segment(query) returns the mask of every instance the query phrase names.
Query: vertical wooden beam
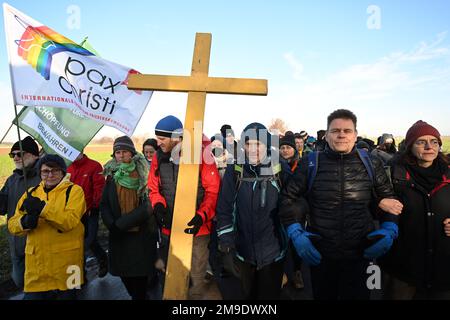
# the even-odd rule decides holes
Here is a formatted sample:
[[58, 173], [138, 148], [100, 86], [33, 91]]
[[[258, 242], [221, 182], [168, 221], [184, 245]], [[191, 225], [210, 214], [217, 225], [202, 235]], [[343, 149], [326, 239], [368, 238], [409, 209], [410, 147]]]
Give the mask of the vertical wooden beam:
[[[188, 298], [189, 280], [192, 258], [193, 236], [184, 233], [187, 224], [194, 216], [196, 212], [200, 161], [202, 161], [201, 150], [204, 116], [206, 99], [206, 92], [189, 92], [187, 106], [182, 147], [182, 155], [179, 169], [174, 210], [174, 214], [171, 231], [169, 251], [165, 285], [163, 299], [168, 300], [184, 300]], [[197, 34], [195, 43], [192, 68], [192, 77], [208, 77], [209, 59], [211, 44], [211, 35], [205, 34]]]

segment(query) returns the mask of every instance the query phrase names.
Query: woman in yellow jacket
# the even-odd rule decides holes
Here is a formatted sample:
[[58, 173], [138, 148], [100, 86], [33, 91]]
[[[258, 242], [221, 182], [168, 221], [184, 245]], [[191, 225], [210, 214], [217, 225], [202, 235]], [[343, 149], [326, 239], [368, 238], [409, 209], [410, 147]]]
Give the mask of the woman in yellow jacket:
[[18, 203], [15, 214], [8, 222], [9, 231], [16, 235], [27, 235], [27, 241], [25, 251], [25, 271], [24, 300], [71, 299], [76, 299], [76, 291], [83, 283], [83, 249], [84, 229], [81, 218], [85, 211], [85, 200], [82, 188], [70, 182], [69, 177], [66, 173], [67, 167], [62, 158], [57, 155], [46, 155], [40, 161], [38, 166], [42, 181], [38, 186], [29, 190], [29, 195], [24, 194]]

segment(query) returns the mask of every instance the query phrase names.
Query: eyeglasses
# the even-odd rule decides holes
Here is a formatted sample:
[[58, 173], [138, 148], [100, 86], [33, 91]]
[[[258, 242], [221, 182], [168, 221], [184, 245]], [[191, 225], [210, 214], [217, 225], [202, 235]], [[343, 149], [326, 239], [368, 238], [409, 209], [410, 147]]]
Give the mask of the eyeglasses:
[[438, 139], [434, 139], [427, 141], [429, 140], [424, 140], [420, 139], [415, 142], [415, 145], [419, 147], [426, 147], [424, 146], [428, 145], [432, 147], [438, 147], [439, 145], [439, 141]]
[[52, 170], [46, 169], [41, 170], [41, 175], [44, 176], [49, 176], [49, 174], [52, 174], [54, 176], [60, 173], [62, 170], [58, 168], [54, 168], [56, 169], [50, 169]]
[[21, 151], [17, 152], [13, 152], [9, 153], [9, 156], [12, 160], [16, 155], [19, 159], [20, 157], [21, 159], [24, 154], [24, 152], [20, 152]]

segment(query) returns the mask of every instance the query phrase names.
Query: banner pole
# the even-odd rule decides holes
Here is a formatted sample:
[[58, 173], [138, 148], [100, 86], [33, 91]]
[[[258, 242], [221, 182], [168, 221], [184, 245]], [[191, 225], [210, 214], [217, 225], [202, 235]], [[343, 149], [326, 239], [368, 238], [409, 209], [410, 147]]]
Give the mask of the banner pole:
[[13, 102], [15, 115], [15, 118], [17, 122], [17, 131], [21, 156], [22, 167], [24, 179], [25, 189], [28, 198], [30, 195], [28, 190], [27, 175], [27, 171], [24, 163], [22, 142], [20, 134], [20, 128], [18, 124], [18, 116], [16, 99], [15, 94], [15, 89], [13, 76], [11, 58], [10, 48], [11, 42], [11, 38], [8, 29], [6, 16], [9, 12], [10, 14], [9, 5], [4, 3], [3, 7], [4, 15], [4, 23], [5, 37], [7, 42], [6, 47], [7, 51], [10, 74], [11, 85]]

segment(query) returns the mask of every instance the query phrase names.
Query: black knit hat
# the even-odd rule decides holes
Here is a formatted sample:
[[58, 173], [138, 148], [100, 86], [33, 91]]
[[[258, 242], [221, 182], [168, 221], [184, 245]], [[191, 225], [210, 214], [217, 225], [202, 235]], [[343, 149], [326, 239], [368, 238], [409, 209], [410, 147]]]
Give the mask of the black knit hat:
[[54, 163], [64, 172], [64, 176], [67, 172], [67, 166], [63, 158], [58, 155], [54, 154], [47, 154], [39, 160], [38, 164], [39, 172], [41, 169], [42, 165], [49, 163]]
[[249, 140], [257, 140], [264, 144], [270, 149], [271, 145], [271, 135], [269, 131], [264, 125], [260, 123], [255, 122], [246, 126], [241, 135], [241, 143], [245, 143]]
[[280, 138], [279, 148], [280, 147], [281, 149], [281, 146], [286, 145], [290, 146], [291, 147], [295, 150], [296, 148], [295, 140], [295, 136], [292, 134], [286, 134], [284, 137]]
[[123, 137], [118, 137], [114, 142], [113, 147], [113, 151], [114, 153], [119, 150], [125, 150], [129, 151], [134, 155], [136, 155], [137, 152], [134, 146], [134, 144], [130, 137], [126, 136], [121, 136]]
[[[27, 152], [32, 154], [36, 156], [39, 156], [39, 149], [37, 144], [33, 138], [29, 136], [26, 136], [22, 141], [22, 147], [24, 152]], [[12, 146], [11, 151], [11, 152], [14, 151], [20, 150], [19, 140]]]

